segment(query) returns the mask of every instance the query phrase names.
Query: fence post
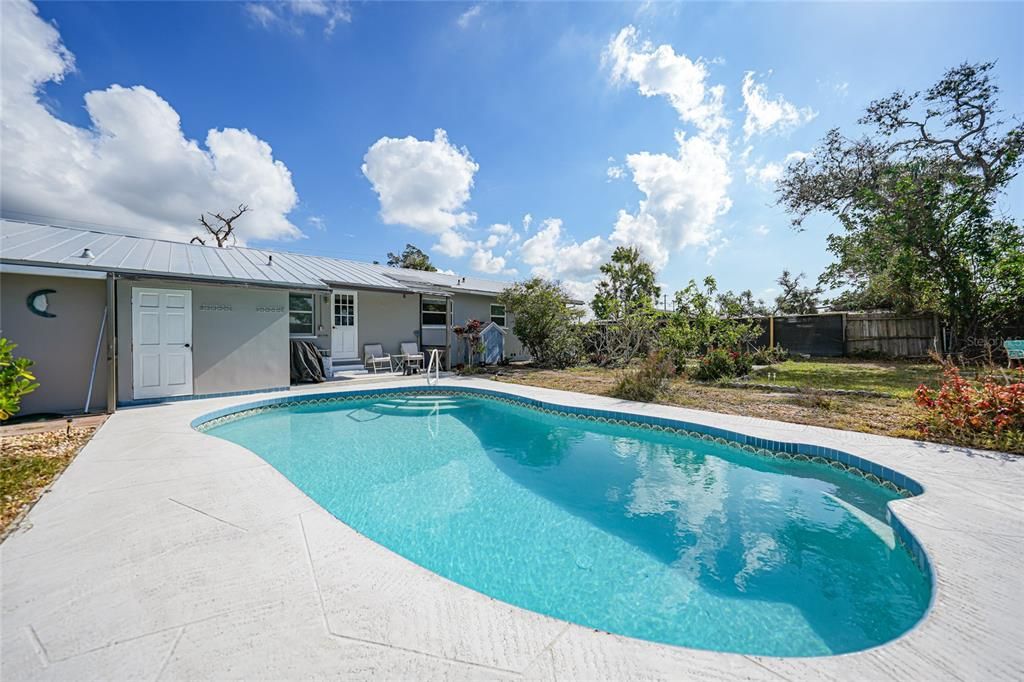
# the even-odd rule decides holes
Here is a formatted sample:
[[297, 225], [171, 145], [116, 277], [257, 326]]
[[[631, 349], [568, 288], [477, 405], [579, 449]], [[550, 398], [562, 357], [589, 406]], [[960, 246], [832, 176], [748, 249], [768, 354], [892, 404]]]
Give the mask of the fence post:
[[775, 346], [774, 341], [774, 316], [770, 314], [768, 319], [769, 323], [769, 349], [774, 349]]
[[843, 357], [847, 357], [849, 355], [847, 343], [847, 335], [848, 313], [843, 311], [842, 316], [842, 325]]

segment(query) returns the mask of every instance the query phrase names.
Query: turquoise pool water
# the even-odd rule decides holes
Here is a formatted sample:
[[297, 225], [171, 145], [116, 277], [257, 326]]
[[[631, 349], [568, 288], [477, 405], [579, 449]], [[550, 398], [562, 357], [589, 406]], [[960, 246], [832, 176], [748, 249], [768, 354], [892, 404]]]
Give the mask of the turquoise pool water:
[[922, 616], [930, 599], [930, 582], [895, 538], [885, 519], [886, 503], [898, 496], [853, 474], [822, 465], [767, 458], [732, 447], [678, 435], [556, 416], [483, 398], [397, 394], [383, 399], [275, 409], [212, 427], [207, 432], [253, 450], [340, 520], [382, 545], [447, 578], [511, 604], [598, 629], [653, 641], [719, 651], [786, 656], [825, 655], [859, 650], [888, 641], [912, 627]]

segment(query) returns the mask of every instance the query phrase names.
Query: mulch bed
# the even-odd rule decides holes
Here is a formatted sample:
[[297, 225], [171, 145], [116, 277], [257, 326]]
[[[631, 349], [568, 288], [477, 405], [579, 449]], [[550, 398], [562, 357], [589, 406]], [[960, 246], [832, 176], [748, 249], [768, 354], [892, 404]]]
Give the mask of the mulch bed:
[[88, 423], [67, 425], [63, 420], [35, 425], [32, 433], [12, 426], [0, 430], [0, 540], [16, 527], [17, 523], [73, 459], [92, 436], [102, 421], [90, 419]]

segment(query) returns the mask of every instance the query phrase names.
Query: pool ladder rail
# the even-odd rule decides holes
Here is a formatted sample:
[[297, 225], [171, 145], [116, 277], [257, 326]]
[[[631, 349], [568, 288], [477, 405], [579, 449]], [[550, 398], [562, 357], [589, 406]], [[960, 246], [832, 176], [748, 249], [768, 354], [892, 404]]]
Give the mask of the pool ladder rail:
[[[430, 357], [426, 373], [426, 380], [428, 385], [431, 386], [435, 385], [439, 382], [440, 376], [440, 351], [437, 349], [430, 349]], [[431, 377], [431, 370], [434, 374], [433, 379]]]

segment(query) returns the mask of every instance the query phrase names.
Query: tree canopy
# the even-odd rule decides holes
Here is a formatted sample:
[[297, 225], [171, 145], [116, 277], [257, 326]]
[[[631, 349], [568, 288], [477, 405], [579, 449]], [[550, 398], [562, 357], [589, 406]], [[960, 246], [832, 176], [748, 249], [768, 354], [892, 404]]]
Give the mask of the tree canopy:
[[429, 256], [417, 247], [411, 244], [407, 244], [401, 255], [390, 252], [389, 251], [387, 265], [393, 267], [433, 272], [438, 270], [430, 261]]
[[803, 272], [794, 277], [788, 270], [784, 270], [776, 281], [782, 292], [775, 298], [775, 314], [789, 315], [804, 314], [812, 314], [818, 312], [819, 298], [823, 290], [822, 286], [810, 287], [801, 286], [801, 282], [805, 276]]
[[644, 259], [637, 248], [621, 246], [615, 249], [609, 262], [601, 266], [600, 270], [604, 277], [597, 285], [591, 307], [597, 319], [618, 319], [639, 312], [653, 311], [655, 300], [661, 295], [652, 266]]
[[578, 326], [583, 311], [573, 304], [571, 297], [558, 282], [535, 277], [524, 282], [516, 282], [504, 290], [498, 297], [498, 302], [504, 305], [513, 318], [513, 331], [538, 364], [557, 367], [565, 367], [576, 363], [582, 354], [582, 347]]
[[960, 344], [1024, 323], [1024, 285], [1020, 254], [1024, 249], [1024, 229], [999, 213], [997, 201], [1019, 170], [1024, 149], [1024, 123], [1001, 120], [992, 63], [963, 64], [951, 69], [926, 92], [898, 92], [870, 104], [859, 122], [868, 132], [853, 138], [833, 128], [809, 157], [789, 167], [777, 187], [780, 203], [791, 213], [798, 229], [811, 214], [824, 213], [833, 216], [843, 229], [828, 236], [828, 248], [837, 260], [819, 278], [822, 285], [851, 288], [844, 301], [860, 300], [902, 311], [934, 311], [942, 314], [954, 330]]

